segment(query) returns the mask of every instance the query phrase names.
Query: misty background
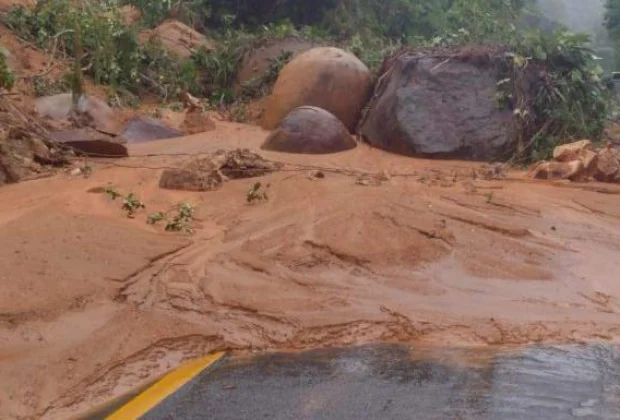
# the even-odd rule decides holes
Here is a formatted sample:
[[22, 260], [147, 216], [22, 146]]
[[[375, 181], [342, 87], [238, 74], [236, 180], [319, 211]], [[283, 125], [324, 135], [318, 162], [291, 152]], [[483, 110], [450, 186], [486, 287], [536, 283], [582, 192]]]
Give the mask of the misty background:
[[603, 69], [609, 72], [618, 70], [618, 58], [612, 43], [609, 39], [607, 31], [604, 27], [605, 4], [606, 0], [534, 0], [537, 11], [546, 19], [564, 25], [574, 32], [582, 32], [590, 35], [595, 53], [603, 59], [599, 62]]
[[585, 32], [591, 35], [593, 40], [597, 44], [607, 44], [607, 35], [603, 25], [605, 9], [605, 0], [536, 0], [538, 10], [547, 18], [553, 20], [566, 26], [574, 32]]

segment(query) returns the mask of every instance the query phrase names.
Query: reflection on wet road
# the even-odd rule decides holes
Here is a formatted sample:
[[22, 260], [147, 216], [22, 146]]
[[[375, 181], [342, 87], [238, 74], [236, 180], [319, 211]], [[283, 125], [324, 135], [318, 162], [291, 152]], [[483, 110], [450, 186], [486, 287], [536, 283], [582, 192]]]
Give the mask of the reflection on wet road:
[[620, 349], [608, 345], [537, 347], [491, 353], [474, 350], [421, 350], [398, 345], [383, 345], [344, 349], [321, 350], [295, 354], [280, 353], [244, 358], [232, 358], [199, 376], [173, 396], [168, 398], [143, 418], [152, 420], [173, 419], [215, 419], [219, 420], [266, 419], [282, 420], [319, 419], [425, 419], [620, 419]]

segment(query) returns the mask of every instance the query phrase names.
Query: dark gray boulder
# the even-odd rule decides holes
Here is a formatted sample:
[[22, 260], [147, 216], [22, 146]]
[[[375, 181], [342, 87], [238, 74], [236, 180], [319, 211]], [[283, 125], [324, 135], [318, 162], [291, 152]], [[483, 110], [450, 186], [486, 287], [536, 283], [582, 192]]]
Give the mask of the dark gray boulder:
[[413, 57], [405, 56], [396, 58], [391, 66], [378, 83], [368, 110], [360, 125], [360, 133], [364, 141], [376, 147], [400, 154], [482, 160], [503, 159], [507, 153], [512, 139], [511, 119], [513, 113], [507, 109], [500, 109], [496, 98], [497, 88], [497, 71], [491, 60], [473, 60], [430, 55]]
[[352, 149], [356, 147], [356, 142], [350, 134], [348, 129], [339, 119], [329, 112], [317, 107], [303, 106], [294, 109], [282, 120], [278, 128], [274, 130], [260, 148], [266, 150], [290, 153], [309, 154], [323, 154], [334, 153]]
[[126, 157], [129, 155], [126, 146], [116, 138], [102, 133], [90, 128], [79, 128], [75, 129], [70, 129], [54, 131], [50, 135], [53, 140], [59, 143], [64, 144], [85, 155], [96, 157], [108, 157], [112, 158], [119, 157]]
[[128, 143], [137, 143], [172, 138], [184, 136], [184, 133], [178, 130], [168, 127], [161, 122], [153, 118], [141, 116], [137, 116], [128, 121], [121, 134], [122, 140]]

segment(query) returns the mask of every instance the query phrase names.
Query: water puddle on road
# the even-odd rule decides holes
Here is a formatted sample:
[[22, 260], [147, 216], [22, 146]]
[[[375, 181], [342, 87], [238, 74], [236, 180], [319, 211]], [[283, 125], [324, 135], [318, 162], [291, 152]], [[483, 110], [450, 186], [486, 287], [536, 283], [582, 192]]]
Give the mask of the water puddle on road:
[[143, 419], [199, 419], [208, 418], [221, 420], [260, 419], [288, 420], [311, 419], [382, 419], [620, 419], [620, 348], [605, 344], [566, 346], [537, 346], [502, 351], [418, 349], [400, 345], [378, 345], [341, 349], [317, 350], [299, 353], [274, 353], [248, 357], [232, 357], [204, 372], [148, 413]]

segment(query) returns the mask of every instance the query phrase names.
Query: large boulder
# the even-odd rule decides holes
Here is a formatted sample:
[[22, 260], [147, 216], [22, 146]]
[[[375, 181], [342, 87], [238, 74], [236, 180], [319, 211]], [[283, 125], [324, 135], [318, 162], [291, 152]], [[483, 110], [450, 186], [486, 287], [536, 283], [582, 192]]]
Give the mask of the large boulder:
[[59, 143], [64, 144], [85, 155], [96, 157], [107, 157], [111, 158], [128, 156], [128, 151], [125, 145], [117, 138], [105, 134], [88, 127], [84, 128], [70, 129], [54, 131], [50, 135], [53, 140]]
[[598, 157], [596, 163], [596, 168], [594, 176], [599, 182], [620, 182], [620, 151], [616, 148], [610, 145], [608, 145], [598, 152]]
[[260, 148], [266, 150], [291, 153], [322, 154], [339, 152], [355, 148], [356, 143], [343, 123], [331, 113], [318, 107], [305, 106], [294, 109], [284, 118], [277, 129], [273, 131]]
[[[79, 99], [77, 105], [77, 110], [81, 116], [86, 117], [89, 121], [89, 125], [99, 131], [112, 135], [118, 135], [120, 131], [119, 118], [115, 111], [104, 101], [94, 96], [82, 95]], [[69, 118], [73, 109], [73, 98], [71, 93], [64, 93], [55, 95], [37, 98], [35, 102], [35, 110], [39, 116], [56, 120], [65, 120]]]
[[485, 160], [505, 158], [511, 143], [512, 134], [511, 130], [512, 112], [508, 109], [500, 109], [497, 100], [497, 71], [492, 58], [488, 53], [479, 59], [459, 58], [457, 54], [444, 56], [431, 54], [415, 56], [398, 56], [377, 84], [375, 93], [360, 127], [362, 138], [371, 145], [400, 154]]
[[341, 120], [351, 132], [355, 129], [362, 109], [368, 98], [372, 84], [372, 78], [369, 69], [356, 57], [352, 54], [336, 48], [328, 47], [312, 48], [298, 56], [286, 65], [280, 73], [265, 110], [263, 125], [265, 129], [274, 129], [292, 109], [302, 106], [314, 106], [327, 110]]
[[152, 40], [159, 43], [170, 53], [181, 59], [188, 60], [192, 54], [202, 49], [215, 50], [215, 43], [199, 32], [177, 20], [171, 19], [163, 22], [155, 28], [142, 31], [139, 35], [139, 41], [144, 44]]
[[137, 116], [129, 120], [123, 130], [120, 136], [124, 142], [131, 143], [137, 143], [165, 139], [170, 138], [181, 137], [185, 133], [165, 125], [161, 122], [153, 118], [142, 116]]

